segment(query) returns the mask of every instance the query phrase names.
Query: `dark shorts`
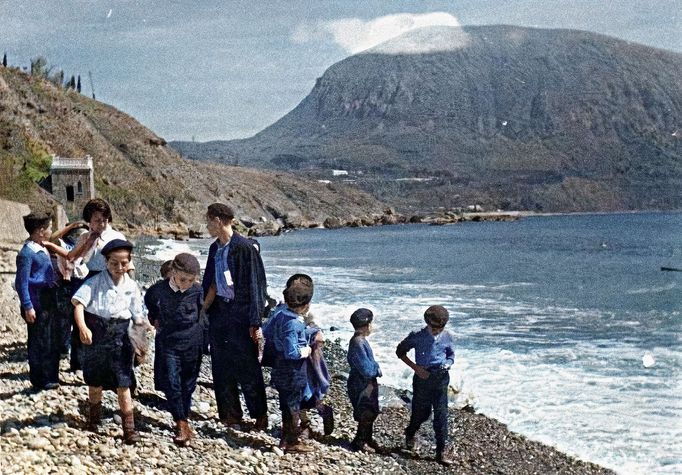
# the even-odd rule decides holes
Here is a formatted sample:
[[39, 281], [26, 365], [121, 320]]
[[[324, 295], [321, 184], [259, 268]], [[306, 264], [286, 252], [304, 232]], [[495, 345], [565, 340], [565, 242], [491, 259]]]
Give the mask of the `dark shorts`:
[[85, 383], [90, 386], [113, 390], [120, 388], [131, 387], [134, 383], [133, 368], [134, 352], [128, 334], [129, 320], [105, 320], [95, 315], [86, 312], [85, 323], [92, 332], [92, 345], [83, 345], [82, 350], [83, 375]]

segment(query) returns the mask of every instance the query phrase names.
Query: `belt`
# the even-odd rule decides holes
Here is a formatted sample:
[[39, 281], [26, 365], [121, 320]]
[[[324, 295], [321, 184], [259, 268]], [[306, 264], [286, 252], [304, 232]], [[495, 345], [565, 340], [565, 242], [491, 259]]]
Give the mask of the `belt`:
[[447, 366], [443, 365], [439, 365], [437, 366], [433, 366], [426, 368], [430, 373], [447, 372], [451, 369]]

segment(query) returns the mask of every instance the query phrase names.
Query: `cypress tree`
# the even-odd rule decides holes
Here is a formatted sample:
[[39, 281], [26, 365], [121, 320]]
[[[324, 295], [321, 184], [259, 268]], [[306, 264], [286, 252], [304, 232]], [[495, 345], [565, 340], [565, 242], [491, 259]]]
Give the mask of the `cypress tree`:
[[71, 89], [75, 90], [76, 88], [76, 82], [75, 77], [76, 76], [72, 75], [70, 80], [69, 83], [68, 87]]
[[4, 53], [3, 58], [3, 67], [7, 67], [7, 55], [8, 54]]
[[76, 89], [79, 94], [81, 91], [81, 79], [80, 75], [78, 75]]

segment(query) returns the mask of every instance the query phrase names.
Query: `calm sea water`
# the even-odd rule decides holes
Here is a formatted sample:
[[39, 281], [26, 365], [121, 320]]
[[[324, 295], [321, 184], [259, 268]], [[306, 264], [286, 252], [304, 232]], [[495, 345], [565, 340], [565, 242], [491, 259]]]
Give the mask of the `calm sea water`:
[[[662, 272], [660, 266], [682, 267], [682, 213], [583, 215], [529, 218], [509, 223], [471, 223], [440, 227], [420, 225], [334, 230], [308, 230], [260, 240], [272, 296], [280, 297], [285, 278], [296, 271], [312, 274], [316, 285], [313, 311], [322, 328], [341, 327], [328, 335], [346, 340], [352, 335], [348, 319], [353, 310], [363, 305], [375, 311], [375, 333], [369, 338], [384, 372], [382, 383], [409, 389], [412, 373], [393, 355], [396, 344], [412, 329], [421, 328], [424, 309], [431, 304], [443, 304], [452, 312], [449, 327], [457, 337], [456, 364], [452, 371], [453, 384], [461, 390], [460, 397], [473, 401], [479, 412], [497, 418], [513, 430], [577, 456], [626, 473], [682, 473], [682, 316], [682, 272]], [[159, 260], [187, 247], [194, 251], [208, 248], [208, 241], [194, 241], [189, 244], [165, 242], [155, 250]]]

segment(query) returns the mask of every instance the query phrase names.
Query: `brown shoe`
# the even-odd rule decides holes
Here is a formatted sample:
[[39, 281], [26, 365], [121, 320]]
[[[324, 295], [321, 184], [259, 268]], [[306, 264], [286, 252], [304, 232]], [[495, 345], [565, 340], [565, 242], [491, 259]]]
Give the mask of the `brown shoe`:
[[446, 449], [441, 451], [437, 451], [436, 456], [436, 461], [442, 465], [446, 466], [450, 466], [454, 464], [454, 459], [452, 454], [452, 450], [450, 448], [446, 448]]
[[123, 439], [126, 444], [132, 445], [139, 442], [140, 438], [139, 434], [135, 430], [133, 413], [132, 412], [128, 414], [122, 414]]
[[102, 413], [102, 403], [101, 401], [97, 403], [88, 403], [88, 412], [87, 429], [93, 432], [97, 432], [99, 424], [101, 423]]
[[234, 430], [241, 430], [244, 425], [244, 423], [243, 419], [239, 419], [229, 416], [228, 417], [220, 419], [221, 423], [222, 423], [229, 428], [233, 429]]
[[315, 451], [314, 447], [311, 446], [299, 440], [295, 442], [286, 444], [285, 451], [288, 453], [309, 453]]
[[188, 445], [190, 441], [192, 435], [191, 430], [187, 421], [185, 420], [181, 420], [176, 422], [176, 434], [173, 440], [176, 445], [183, 447]]

